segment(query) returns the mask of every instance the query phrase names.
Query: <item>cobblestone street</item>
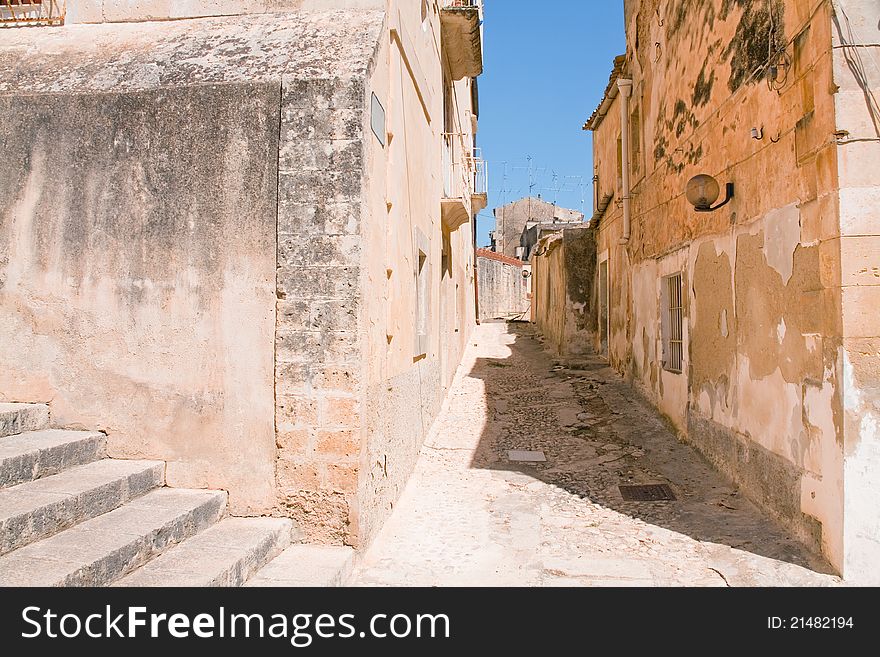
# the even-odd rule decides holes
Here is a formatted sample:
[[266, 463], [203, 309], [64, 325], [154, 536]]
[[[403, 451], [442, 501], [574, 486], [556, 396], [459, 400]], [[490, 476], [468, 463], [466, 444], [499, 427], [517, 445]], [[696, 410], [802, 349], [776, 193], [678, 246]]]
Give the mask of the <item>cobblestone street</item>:
[[[417, 468], [393, 514], [353, 574], [352, 585], [455, 586], [726, 586], [837, 585], [826, 564], [810, 553], [746, 499], [691, 448], [677, 440], [660, 417], [633, 390], [599, 360], [579, 362], [576, 370], [557, 363], [546, 353], [530, 324], [490, 323], [477, 327], [444, 409], [422, 451]], [[629, 484], [669, 484], [676, 501], [625, 502], [617, 486]], [[542, 450], [547, 462], [511, 462], [508, 450]]]

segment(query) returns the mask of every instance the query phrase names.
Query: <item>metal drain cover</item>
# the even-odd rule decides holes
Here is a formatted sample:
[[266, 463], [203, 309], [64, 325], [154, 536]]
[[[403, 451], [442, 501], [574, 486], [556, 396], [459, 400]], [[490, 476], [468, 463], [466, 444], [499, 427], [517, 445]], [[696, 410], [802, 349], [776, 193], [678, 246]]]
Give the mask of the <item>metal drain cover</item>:
[[508, 450], [508, 459], [513, 462], [529, 462], [533, 463], [542, 462], [546, 462], [546, 457], [542, 451], [512, 450]]
[[619, 489], [625, 501], [674, 501], [676, 498], [671, 488], [666, 484], [652, 484], [648, 485], [620, 485]]

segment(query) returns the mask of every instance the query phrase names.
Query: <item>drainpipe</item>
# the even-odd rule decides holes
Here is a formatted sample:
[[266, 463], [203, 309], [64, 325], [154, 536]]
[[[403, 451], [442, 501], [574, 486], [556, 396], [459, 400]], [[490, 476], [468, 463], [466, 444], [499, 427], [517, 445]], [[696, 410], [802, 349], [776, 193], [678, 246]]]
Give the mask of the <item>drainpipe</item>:
[[628, 244], [631, 236], [631, 204], [630, 171], [630, 114], [629, 107], [633, 84], [631, 79], [618, 79], [617, 83], [620, 95], [622, 158], [622, 189], [623, 215], [623, 235], [619, 242], [622, 246]]

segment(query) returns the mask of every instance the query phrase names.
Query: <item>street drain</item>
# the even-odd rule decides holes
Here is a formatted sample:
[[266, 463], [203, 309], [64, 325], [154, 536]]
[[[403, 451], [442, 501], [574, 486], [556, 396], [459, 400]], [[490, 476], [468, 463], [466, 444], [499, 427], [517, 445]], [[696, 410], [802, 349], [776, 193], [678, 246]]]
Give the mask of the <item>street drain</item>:
[[676, 498], [671, 488], [665, 484], [654, 484], [650, 485], [620, 485], [619, 489], [625, 501], [674, 501]]

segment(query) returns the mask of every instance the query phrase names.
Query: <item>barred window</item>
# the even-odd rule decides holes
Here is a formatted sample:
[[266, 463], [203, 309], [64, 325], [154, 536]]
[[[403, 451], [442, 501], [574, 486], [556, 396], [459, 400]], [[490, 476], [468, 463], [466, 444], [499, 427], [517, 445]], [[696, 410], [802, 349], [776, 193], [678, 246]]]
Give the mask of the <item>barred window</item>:
[[61, 25], [64, 21], [63, 5], [57, 0], [0, 0], [0, 28], [39, 25]]
[[665, 370], [676, 373], [682, 373], [684, 343], [683, 338], [683, 299], [682, 276], [680, 272], [662, 279], [661, 302], [662, 317], [661, 330], [663, 341], [663, 366]]

